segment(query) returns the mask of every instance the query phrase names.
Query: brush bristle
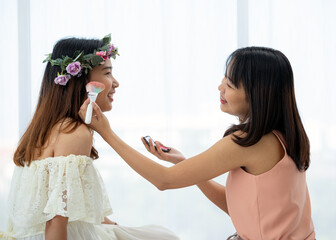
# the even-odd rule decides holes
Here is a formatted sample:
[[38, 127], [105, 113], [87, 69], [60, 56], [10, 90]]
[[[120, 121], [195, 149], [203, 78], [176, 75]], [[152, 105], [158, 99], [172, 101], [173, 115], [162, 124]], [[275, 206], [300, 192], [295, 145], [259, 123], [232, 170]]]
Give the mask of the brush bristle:
[[87, 93], [88, 92], [92, 92], [99, 93], [105, 89], [105, 85], [103, 83], [97, 82], [89, 82], [86, 86]]

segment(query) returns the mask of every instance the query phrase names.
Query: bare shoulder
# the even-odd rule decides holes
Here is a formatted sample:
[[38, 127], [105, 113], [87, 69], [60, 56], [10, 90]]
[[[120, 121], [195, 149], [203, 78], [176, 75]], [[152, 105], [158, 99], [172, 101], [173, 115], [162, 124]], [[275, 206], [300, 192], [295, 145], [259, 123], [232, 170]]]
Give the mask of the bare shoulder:
[[285, 152], [279, 140], [274, 134], [275, 133], [270, 132], [270, 133], [264, 135], [257, 143], [253, 145], [248, 147], [244, 147], [242, 151], [247, 160], [244, 167], [245, 171], [254, 175], [258, 175], [266, 172], [273, 168], [284, 156]]
[[[78, 155], [85, 155], [90, 156], [92, 145], [92, 132], [85, 124], [81, 124], [76, 127], [70, 131], [68, 131], [69, 125], [65, 124], [59, 126], [54, 130], [57, 131], [57, 138], [55, 142], [54, 149], [54, 156], [66, 156], [71, 154]], [[72, 128], [74, 126], [69, 126]]]
[[[58, 131], [59, 134], [61, 135], [65, 135], [69, 137], [79, 137], [87, 139], [92, 139], [92, 133], [90, 129], [84, 124], [79, 124], [76, 128], [74, 123], [70, 123], [67, 121], [66, 120], [63, 124], [59, 124]], [[69, 129], [72, 129], [70, 132]]]
[[244, 138], [246, 135], [246, 133], [240, 131], [236, 131], [236, 132], [225, 137], [218, 142], [218, 152], [221, 156], [225, 156], [239, 165], [239, 167], [243, 167], [246, 171], [252, 174], [257, 175], [266, 172], [272, 168], [283, 158], [284, 154], [284, 150], [280, 142], [276, 136], [272, 132], [265, 135], [255, 144], [247, 147], [241, 146], [234, 141], [236, 136]]

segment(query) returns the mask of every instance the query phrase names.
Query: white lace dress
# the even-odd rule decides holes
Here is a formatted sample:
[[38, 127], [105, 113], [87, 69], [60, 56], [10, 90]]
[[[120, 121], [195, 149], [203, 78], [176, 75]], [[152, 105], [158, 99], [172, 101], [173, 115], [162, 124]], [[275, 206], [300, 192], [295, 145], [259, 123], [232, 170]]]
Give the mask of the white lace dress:
[[91, 158], [84, 156], [69, 155], [65, 157], [52, 157], [41, 160], [33, 161], [29, 167], [15, 167], [9, 197], [8, 205], [9, 216], [7, 233], [0, 233], [0, 239], [40, 240], [44, 239], [45, 223], [57, 215], [68, 217], [68, 226], [67, 228], [68, 240], [172, 240], [179, 239], [176, 235], [167, 229], [156, 225], [151, 225], [140, 227], [126, 227], [117, 225], [101, 224], [105, 217], [113, 213], [100, 175], [95, 167]]

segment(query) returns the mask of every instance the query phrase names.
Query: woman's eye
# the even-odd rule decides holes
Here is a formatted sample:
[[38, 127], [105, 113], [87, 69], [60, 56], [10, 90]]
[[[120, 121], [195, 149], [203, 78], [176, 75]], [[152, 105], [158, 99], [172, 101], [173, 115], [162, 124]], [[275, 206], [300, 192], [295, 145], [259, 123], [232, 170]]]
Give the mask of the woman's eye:
[[111, 75], [111, 72], [108, 72], [104, 75]]
[[233, 88], [231, 85], [227, 83], [227, 85], [229, 88]]

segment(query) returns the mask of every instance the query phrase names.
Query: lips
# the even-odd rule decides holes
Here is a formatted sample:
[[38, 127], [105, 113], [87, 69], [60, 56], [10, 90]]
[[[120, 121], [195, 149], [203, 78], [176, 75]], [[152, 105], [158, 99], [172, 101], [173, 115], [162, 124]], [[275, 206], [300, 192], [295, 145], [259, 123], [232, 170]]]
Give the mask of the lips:
[[113, 94], [116, 92], [111, 92], [107, 94], [107, 96], [111, 103], [113, 100]]
[[227, 102], [221, 95], [220, 97], [220, 101], [222, 104], [226, 104]]

